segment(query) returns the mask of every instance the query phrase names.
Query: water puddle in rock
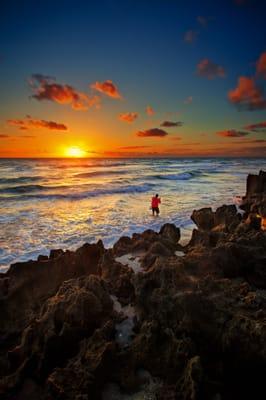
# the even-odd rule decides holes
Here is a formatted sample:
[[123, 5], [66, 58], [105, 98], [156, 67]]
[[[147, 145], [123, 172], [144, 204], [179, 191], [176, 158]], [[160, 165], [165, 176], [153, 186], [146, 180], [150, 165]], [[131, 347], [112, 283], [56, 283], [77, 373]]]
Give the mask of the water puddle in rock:
[[119, 262], [123, 265], [126, 265], [134, 271], [134, 273], [138, 273], [143, 271], [143, 269], [141, 266], [140, 262], [140, 258], [139, 256], [135, 256], [131, 254], [125, 254], [125, 255], [118, 257], [115, 258], [115, 261]]
[[175, 251], [175, 255], [179, 257], [184, 257], [185, 255], [186, 254], [182, 251]]
[[162, 383], [157, 379], [153, 378], [148, 371], [144, 370], [137, 371], [137, 375], [141, 378], [141, 374], [146, 382], [146, 383], [142, 385], [142, 389], [135, 393], [129, 394], [122, 393], [118, 384], [112, 383], [108, 383], [104, 388], [102, 395], [102, 400], [157, 400], [157, 390], [161, 387]]
[[112, 295], [111, 297], [113, 301], [114, 305], [113, 307], [115, 311], [119, 313], [124, 318], [122, 322], [118, 323], [115, 325], [116, 333], [116, 341], [121, 347], [125, 347], [129, 345], [131, 342], [133, 335], [134, 337], [134, 333], [133, 331], [135, 323], [134, 321], [137, 316], [136, 311], [134, 306], [130, 305], [122, 306], [120, 302], [118, 301], [117, 297]]

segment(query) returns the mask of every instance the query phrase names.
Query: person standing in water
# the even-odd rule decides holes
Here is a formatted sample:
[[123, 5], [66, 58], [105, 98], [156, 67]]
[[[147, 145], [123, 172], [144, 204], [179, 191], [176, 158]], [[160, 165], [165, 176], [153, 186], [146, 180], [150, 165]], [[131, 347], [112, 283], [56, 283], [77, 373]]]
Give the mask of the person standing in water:
[[152, 211], [152, 215], [154, 216], [155, 212], [157, 216], [158, 216], [160, 212], [159, 208], [159, 204], [161, 204], [161, 199], [160, 199], [158, 194], [156, 194], [153, 198], [152, 196], [151, 205]]

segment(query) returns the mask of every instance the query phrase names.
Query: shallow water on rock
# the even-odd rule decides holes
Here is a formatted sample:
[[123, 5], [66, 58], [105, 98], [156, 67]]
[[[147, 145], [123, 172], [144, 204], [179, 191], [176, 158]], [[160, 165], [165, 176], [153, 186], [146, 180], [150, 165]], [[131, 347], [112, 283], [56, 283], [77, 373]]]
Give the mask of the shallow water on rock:
[[114, 310], [119, 313], [125, 318], [122, 322], [118, 323], [115, 325], [116, 333], [116, 342], [122, 347], [128, 346], [131, 342], [134, 335], [133, 328], [134, 330], [135, 323], [134, 321], [137, 316], [136, 311], [134, 306], [130, 305], [125, 306], [123, 307], [120, 302], [119, 302], [117, 297], [112, 295], [111, 297], [113, 301], [114, 305]]
[[149, 373], [149, 372], [144, 370], [140, 370], [139, 373], [144, 375], [147, 380], [147, 383], [143, 385], [142, 389], [136, 392], [131, 394], [127, 394], [123, 393], [118, 385], [114, 383], [108, 383], [104, 388], [102, 395], [102, 400], [157, 400], [157, 396], [156, 393], [158, 389], [161, 385], [161, 382], [157, 379], [153, 378]]
[[176, 251], [175, 254], [176, 256], [181, 257], [185, 256], [185, 253], [182, 251]]
[[129, 253], [122, 256], [118, 257], [115, 259], [116, 261], [122, 263], [120, 264], [126, 265], [134, 271], [134, 273], [138, 273], [144, 271], [142, 267], [141, 268], [140, 257], [138, 256], [133, 256], [133, 255]]

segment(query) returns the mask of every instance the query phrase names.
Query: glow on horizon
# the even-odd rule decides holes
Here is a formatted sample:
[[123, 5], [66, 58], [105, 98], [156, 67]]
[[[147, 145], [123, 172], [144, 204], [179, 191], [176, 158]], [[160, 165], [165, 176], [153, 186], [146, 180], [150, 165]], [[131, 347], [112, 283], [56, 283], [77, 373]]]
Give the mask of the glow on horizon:
[[74, 146], [67, 148], [65, 151], [65, 156], [71, 158], [81, 158], [86, 156], [88, 154], [85, 151], [80, 148], [76, 146]]

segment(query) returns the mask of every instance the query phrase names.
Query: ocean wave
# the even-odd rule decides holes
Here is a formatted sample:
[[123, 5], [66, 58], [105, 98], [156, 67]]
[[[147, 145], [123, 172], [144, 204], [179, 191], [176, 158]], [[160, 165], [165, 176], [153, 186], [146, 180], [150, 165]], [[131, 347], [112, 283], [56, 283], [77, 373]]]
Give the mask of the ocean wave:
[[6, 197], [1, 198], [0, 196], [0, 201], [9, 201], [13, 200], [18, 201], [39, 199], [40, 200], [81, 200], [86, 198], [102, 196], [106, 195], [119, 194], [125, 194], [144, 193], [150, 191], [155, 185], [151, 183], [147, 183], [140, 185], [130, 185], [122, 187], [118, 187], [107, 189], [97, 189], [89, 191], [82, 192], [76, 193], [53, 193], [49, 194], [37, 193], [33, 193], [23, 194], [18, 196]]
[[101, 163], [83, 164], [72, 164], [74, 163], [59, 165], [52, 165], [60, 169], [79, 168], [99, 168], [112, 167], [128, 165], [128, 163], [122, 162], [116, 162], [114, 163]]
[[37, 176], [19, 176], [21, 177], [9, 178], [0, 178], [0, 184], [10, 184], [15, 183], [32, 182], [37, 181], [41, 179], [43, 177]]
[[171, 174], [155, 175], [151, 177], [153, 178], [165, 180], [188, 180], [192, 179], [196, 177], [203, 176], [204, 174], [205, 173], [199, 170], [192, 170], [194, 171], [189, 171], [175, 174]]
[[128, 173], [128, 171], [126, 170], [119, 171], [115, 170], [110, 170], [106, 171], [98, 171], [79, 173], [74, 175], [75, 178], [86, 178], [102, 176], [109, 175], [123, 175]]
[[34, 185], [22, 185], [18, 186], [14, 186], [2, 188], [0, 189], [0, 193], [6, 194], [10, 193], [14, 194], [18, 193], [26, 193], [33, 192], [48, 191], [53, 190], [55, 189], [60, 190], [68, 188], [68, 186], [62, 186], [64, 185], [58, 186], [52, 186]]

